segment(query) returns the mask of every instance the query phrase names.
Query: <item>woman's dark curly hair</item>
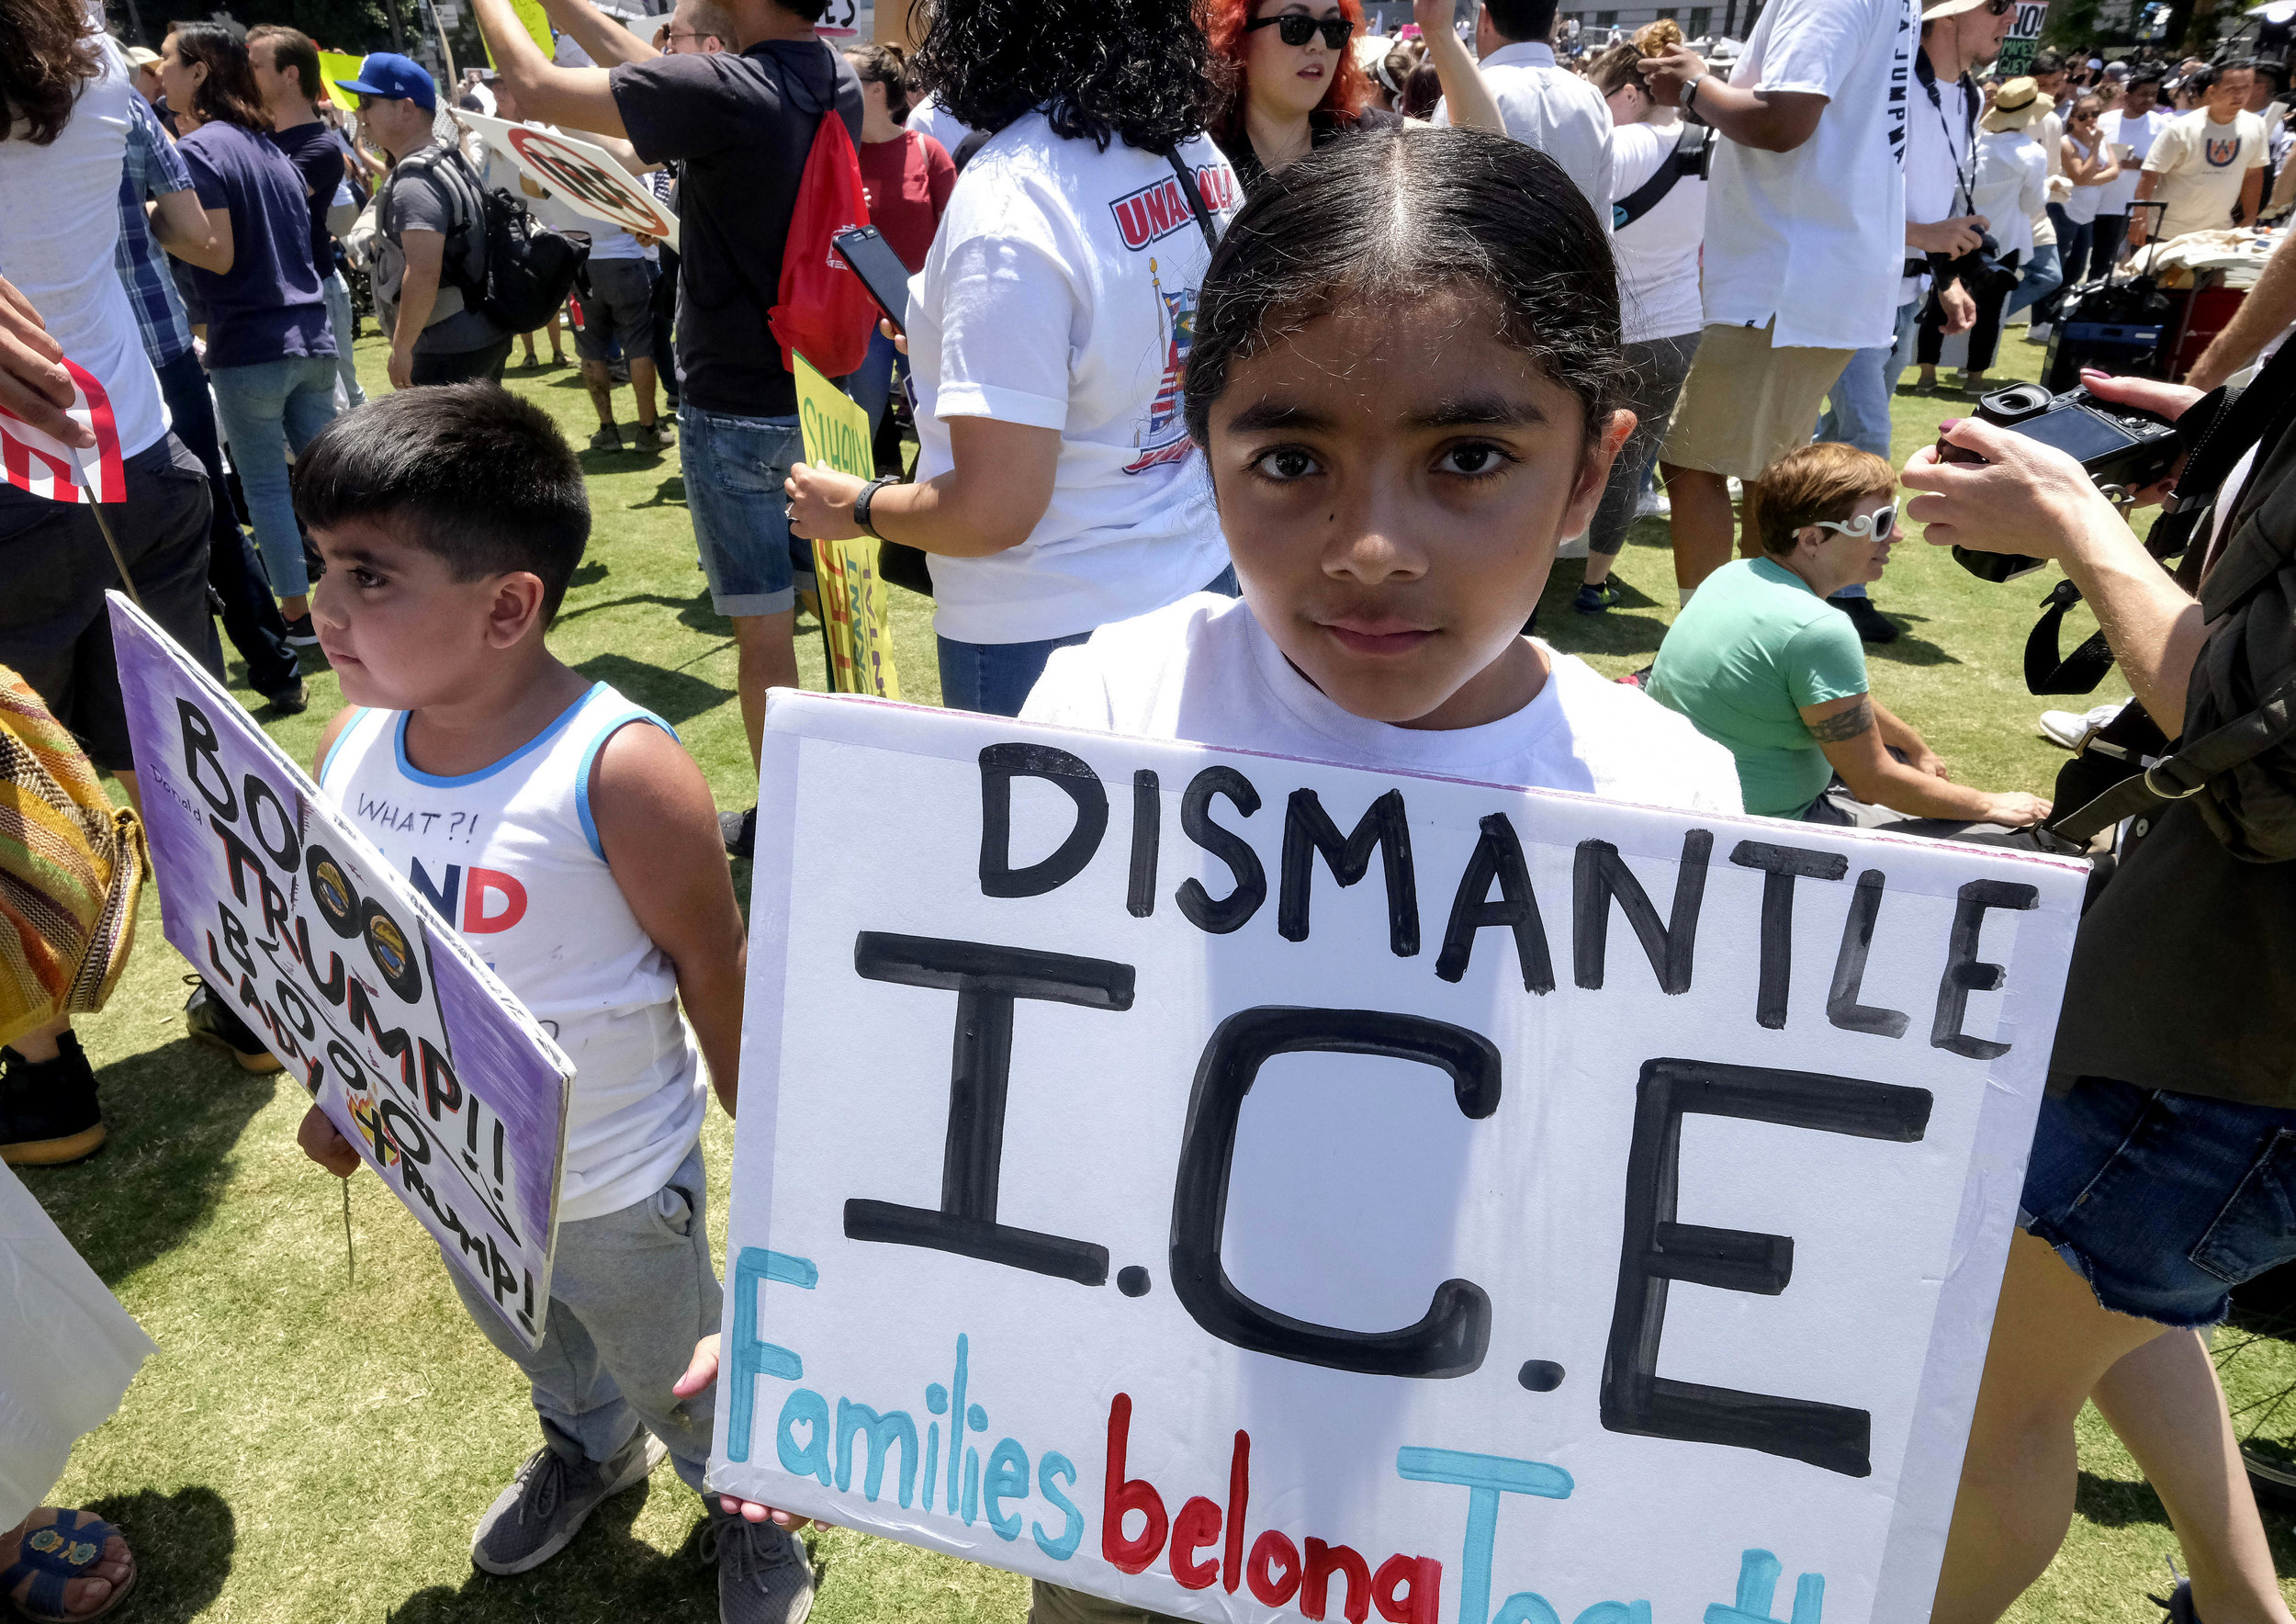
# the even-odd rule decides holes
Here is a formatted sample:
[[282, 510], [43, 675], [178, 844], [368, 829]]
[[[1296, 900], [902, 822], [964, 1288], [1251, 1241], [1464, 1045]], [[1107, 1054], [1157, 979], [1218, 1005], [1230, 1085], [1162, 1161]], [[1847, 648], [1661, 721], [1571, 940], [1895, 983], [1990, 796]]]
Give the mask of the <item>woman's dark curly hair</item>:
[[87, 31], [87, 12], [78, 0], [0, 0], [0, 140], [23, 139], [37, 146], [53, 143], [68, 122], [82, 86], [100, 72], [100, 59], [94, 36]]
[[1185, 382], [1185, 416], [1193, 440], [1208, 446], [1210, 412], [1228, 387], [1231, 367], [1344, 305], [1392, 309], [1445, 290], [1486, 295], [1495, 306], [1501, 340], [1534, 358], [1550, 379], [1578, 398], [1591, 445], [1617, 404], [1625, 370], [1617, 278], [1608, 235], [1578, 185], [1548, 156], [1507, 137], [1461, 128], [1366, 131], [1315, 152], [1270, 176], [1238, 213], [1211, 261], [1200, 290]]
[[1041, 106], [1059, 137], [1091, 140], [1104, 151], [1117, 138], [1134, 148], [1162, 152], [1205, 131], [1226, 95], [1226, 65], [1212, 54], [1206, 37], [1203, 0], [933, 0], [930, 25], [914, 62], [919, 83], [952, 118], [976, 132], [995, 133]]

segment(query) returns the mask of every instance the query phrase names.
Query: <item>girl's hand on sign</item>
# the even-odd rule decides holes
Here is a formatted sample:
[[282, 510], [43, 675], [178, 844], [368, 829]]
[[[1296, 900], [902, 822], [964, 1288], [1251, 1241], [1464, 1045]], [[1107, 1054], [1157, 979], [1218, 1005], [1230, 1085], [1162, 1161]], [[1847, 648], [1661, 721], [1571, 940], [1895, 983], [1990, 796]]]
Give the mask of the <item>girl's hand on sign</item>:
[[853, 504], [866, 483], [858, 478], [801, 461], [793, 466], [784, 486], [789, 499], [789, 524], [793, 534], [809, 540], [837, 540], [855, 537], [862, 534], [853, 516]]
[[[718, 1372], [720, 1337], [714, 1334], [698, 1341], [688, 1370], [673, 1386], [672, 1392], [678, 1398], [690, 1398], [712, 1387]], [[721, 1494], [720, 1506], [728, 1514], [738, 1514], [753, 1523], [771, 1520], [780, 1527], [794, 1531], [806, 1526], [812, 1519], [752, 1502]]]
[[361, 1160], [356, 1151], [339, 1133], [331, 1120], [314, 1104], [309, 1109], [297, 1132], [297, 1142], [307, 1156], [320, 1166], [339, 1178], [346, 1179], [357, 1170]]

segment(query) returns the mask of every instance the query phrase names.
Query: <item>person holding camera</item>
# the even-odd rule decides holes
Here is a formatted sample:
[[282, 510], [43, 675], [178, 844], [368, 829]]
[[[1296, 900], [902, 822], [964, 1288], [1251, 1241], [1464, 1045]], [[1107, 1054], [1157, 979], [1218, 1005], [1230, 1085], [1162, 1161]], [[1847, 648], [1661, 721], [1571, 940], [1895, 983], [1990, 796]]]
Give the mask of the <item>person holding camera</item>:
[[[2045, 208], [2049, 167], [2046, 154], [2031, 135], [2031, 126], [2045, 104], [2032, 78], [2020, 77], [2002, 85], [1980, 123], [1985, 133], [1978, 138], [1975, 181], [1971, 199], [1974, 210], [1989, 222], [1999, 222], [1993, 231], [1999, 253], [1994, 267], [1962, 281], [1975, 304], [1961, 385], [1966, 392], [1983, 393], [1985, 378], [1997, 355], [2005, 305], [2019, 284], [2018, 269], [2032, 263], [2034, 248], [2032, 219]], [[1917, 355], [1922, 389], [1933, 388], [1947, 322], [1943, 309], [1934, 301], [1922, 311], [1918, 332]]]
[[[2287, 981], [2296, 950], [2296, 358], [2289, 350], [2240, 394], [2084, 373], [2091, 396], [2174, 419], [2191, 453], [2166, 482], [2134, 493], [2169, 505], [2144, 544], [2075, 459], [2023, 434], [1971, 417], [1946, 428], [1945, 444], [1978, 460], [1945, 462], [1926, 447], [1907, 464], [1908, 513], [1932, 544], [2055, 559], [2088, 601], [2144, 711], [2164, 737], [2141, 749], [2155, 761], [2058, 826], [2071, 836], [2124, 819], [2116, 863], [2082, 919], [2027, 1174], [1933, 1616], [1941, 1624], [1996, 1618], [2049, 1563], [2069, 1523], [2076, 1486], [2075, 1417], [2092, 1397], [2161, 1496], [2187, 1556], [2190, 1588], [2170, 1598], [2171, 1617], [2217, 1621], [2290, 1618], [2200, 1329], [2226, 1316], [2230, 1288], [2296, 1257], [2296, 1228], [2287, 1218], [2296, 1184], [2296, 1003]], [[2296, 313], [2296, 280], [2284, 248], [2250, 297], [2257, 314], [2203, 358], [2211, 378], [2236, 369]], [[2157, 561], [2182, 545], [2183, 562], [2173, 578]]]

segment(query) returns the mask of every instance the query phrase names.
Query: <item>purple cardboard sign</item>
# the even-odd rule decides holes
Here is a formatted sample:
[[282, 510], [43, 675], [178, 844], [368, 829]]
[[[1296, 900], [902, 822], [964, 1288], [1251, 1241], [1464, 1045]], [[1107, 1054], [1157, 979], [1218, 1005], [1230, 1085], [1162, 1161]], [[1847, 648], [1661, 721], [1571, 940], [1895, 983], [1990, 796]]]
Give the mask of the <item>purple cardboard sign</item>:
[[115, 644], [167, 938], [268, 1044], [347, 1139], [529, 1346], [539, 1345], [548, 1294], [571, 1064], [524, 1008], [232, 698], [143, 615], [117, 593], [109, 594]]

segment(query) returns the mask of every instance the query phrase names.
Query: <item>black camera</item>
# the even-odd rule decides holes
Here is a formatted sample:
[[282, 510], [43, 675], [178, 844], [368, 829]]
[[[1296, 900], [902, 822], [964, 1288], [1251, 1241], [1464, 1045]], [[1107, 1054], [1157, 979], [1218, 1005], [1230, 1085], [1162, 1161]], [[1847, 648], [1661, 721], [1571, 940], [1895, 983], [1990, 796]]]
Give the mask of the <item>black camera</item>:
[[[2168, 420], [2144, 409], [2105, 401], [2080, 388], [2055, 395], [2042, 384], [2021, 383], [1983, 395], [1973, 412], [1977, 419], [2026, 435], [2073, 457], [2099, 487], [2134, 491], [2155, 482], [2169, 473], [2182, 447], [2178, 430]], [[1973, 574], [1994, 582], [2009, 581], [2042, 567], [2043, 560], [2017, 555], [1975, 551], [1956, 546], [1953, 550], [1955, 560]], [[1952, 445], [1941, 436], [1936, 452], [1941, 462], [1983, 462], [1977, 454]]]
[[2001, 264], [1998, 243], [1991, 232], [1981, 232], [1978, 246], [1957, 257], [1933, 253], [1927, 255], [1935, 289], [1941, 291], [1956, 279], [1973, 298], [1982, 299], [2013, 290], [2019, 283], [2019, 271]]

